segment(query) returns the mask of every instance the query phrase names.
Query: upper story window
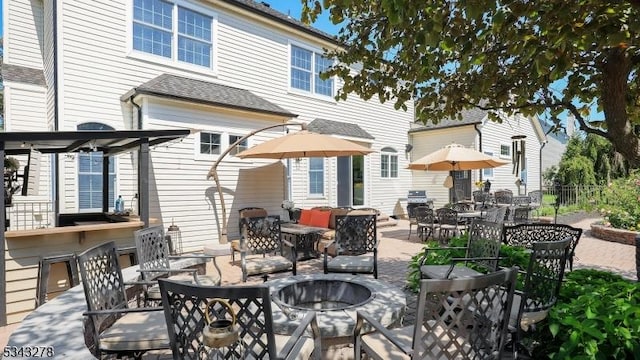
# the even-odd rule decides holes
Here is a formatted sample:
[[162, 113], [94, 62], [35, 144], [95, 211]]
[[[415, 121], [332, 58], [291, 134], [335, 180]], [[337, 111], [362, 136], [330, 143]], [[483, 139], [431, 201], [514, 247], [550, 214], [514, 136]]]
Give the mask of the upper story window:
[[398, 157], [397, 152], [394, 148], [386, 147], [381, 150], [381, 178], [398, 178]]
[[[176, 4], [161, 0], [133, 0], [133, 49], [139, 51], [182, 62], [209, 68], [212, 66], [212, 54], [213, 42], [212, 31], [213, 17]], [[174, 19], [174, 14], [177, 14], [177, 19]]]
[[291, 88], [311, 93], [330, 97], [333, 96], [333, 79], [321, 80], [320, 73], [327, 70], [333, 63], [330, 59], [324, 58], [321, 54], [295, 45], [291, 45], [290, 78], [290, 84]]
[[219, 155], [221, 152], [221, 134], [217, 133], [201, 132], [200, 135], [200, 154], [212, 154]]
[[[80, 211], [102, 211], [103, 177], [103, 153], [98, 151], [86, 153], [78, 153], [78, 207]], [[108, 176], [109, 185], [108, 198], [110, 201], [109, 208], [111, 208], [116, 197], [116, 174], [115, 157], [108, 157], [109, 161]], [[77, 126], [77, 130], [113, 130], [113, 128], [107, 125], [99, 123], [84, 123]]]

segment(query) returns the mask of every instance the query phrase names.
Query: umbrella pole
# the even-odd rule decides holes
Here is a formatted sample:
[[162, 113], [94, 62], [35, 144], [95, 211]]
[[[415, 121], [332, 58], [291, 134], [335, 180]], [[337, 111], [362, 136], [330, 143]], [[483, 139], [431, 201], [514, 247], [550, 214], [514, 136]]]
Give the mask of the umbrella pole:
[[231, 145], [221, 154], [213, 165], [208, 174], [207, 179], [213, 178], [216, 184], [217, 191], [220, 198], [221, 212], [221, 218], [222, 224], [218, 228], [220, 229], [219, 236], [219, 243], [223, 244], [228, 243], [228, 230], [226, 218], [227, 218], [227, 213], [221, 184], [218, 176], [217, 169], [218, 166], [226, 155], [227, 155], [242, 142], [252, 136], [263, 131], [279, 127], [293, 125], [300, 126], [303, 131], [306, 127], [306, 124], [302, 123], [283, 123], [281, 124], [272, 125], [255, 130], [244, 136], [239, 139]]

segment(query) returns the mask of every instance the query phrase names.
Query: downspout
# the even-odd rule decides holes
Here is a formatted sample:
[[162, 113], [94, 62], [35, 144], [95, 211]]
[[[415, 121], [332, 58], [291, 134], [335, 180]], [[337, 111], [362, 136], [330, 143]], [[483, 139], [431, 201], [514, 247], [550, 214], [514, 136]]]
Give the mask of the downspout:
[[[478, 134], [478, 139], [479, 144], [478, 147], [478, 151], [482, 153], [482, 133], [478, 127], [478, 125], [480, 124], [476, 123], [474, 124], [474, 128]], [[483, 170], [481, 169], [479, 169], [479, 180], [482, 181], [483, 179]]]
[[[142, 174], [141, 170], [140, 153], [139, 151], [136, 160], [137, 164], [137, 177], [138, 175], [137, 184], [137, 195], [138, 197], [136, 213], [140, 215], [141, 213], [142, 200], [146, 198], [148, 199], [147, 195], [142, 195], [140, 188], [140, 174]], [[133, 94], [129, 97], [129, 101], [136, 109], [137, 118], [138, 126], [138, 130], [142, 130], [142, 110], [139, 104], [135, 103], [134, 99], [136, 95], [136, 88], [133, 88]], [[146, 226], [150, 226], [147, 223]], [[133, 120], [132, 123], [133, 126]]]
[[[58, 65], [59, 64], [58, 57], [58, 21], [57, 0], [52, 0], [52, 32], [53, 40], [52, 44], [53, 48], [53, 78], [54, 100], [54, 131], [59, 131], [60, 126], [59, 121], [59, 98]], [[57, 154], [53, 154], [53, 170], [54, 174], [53, 179], [53, 190], [54, 194], [53, 205], [53, 213], [56, 215], [54, 221], [56, 228], [59, 224], [59, 218], [58, 220], [60, 198], [59, 191], [60, 193], [59, 180], [60, 173], [59, 168], [59, 158]]]
[[548, 142], [546, 139], [542, 144], [539, 151], [539, 190], [542, 191], [543, 177], [543, 161], [542, 153], [544, 148]]

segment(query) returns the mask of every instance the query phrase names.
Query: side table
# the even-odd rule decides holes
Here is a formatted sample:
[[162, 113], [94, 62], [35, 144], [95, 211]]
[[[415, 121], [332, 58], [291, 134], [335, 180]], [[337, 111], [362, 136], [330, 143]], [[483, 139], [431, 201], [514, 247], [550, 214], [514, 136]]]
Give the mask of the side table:
[[221, 271], [216, 261], [216, 257], [220, 256], [231, 255], [231, 248], [229, 244], [215, 244], [211, 245], [206, 245], [203, 250], [204, 254], [212, 257], [213, 264], [217, 271], [221, 280], [222, 278]]

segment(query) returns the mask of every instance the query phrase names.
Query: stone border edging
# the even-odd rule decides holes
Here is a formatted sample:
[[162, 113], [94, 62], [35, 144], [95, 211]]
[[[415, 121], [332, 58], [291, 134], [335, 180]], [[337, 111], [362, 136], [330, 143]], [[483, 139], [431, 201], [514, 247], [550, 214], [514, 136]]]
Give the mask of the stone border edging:
[[618, 229], [606, 226], [601, 223], [597, 222], [590, 225], [591, 230], [591, 234], [595, 237], [602, 240], [613, 242], [620, 243], [628, 245], [635, 246], [636, 242], [636, 236], [638, 236], [638, 232], [621, 229]]
[[[7, 346], [21, 347], [52, 346], [55, 354], [52, 358], [71, 360], [80, 360], [95, 359], [85, 344], [83, 321], [83, 313], [87, 308], [83, 286], [81, 284], [66, 291], [52, 300], [37, 308], [23, 319], [19, 327], [14, 330], [8, 340]], [[206, 264], [207, 259], [190, 258], [173, 261], [171, 263], [172, 268], [186, 268]], [[125, 282], [135, 281], [139, 276], [138, 265], [122, 269], [123, 278]]]

